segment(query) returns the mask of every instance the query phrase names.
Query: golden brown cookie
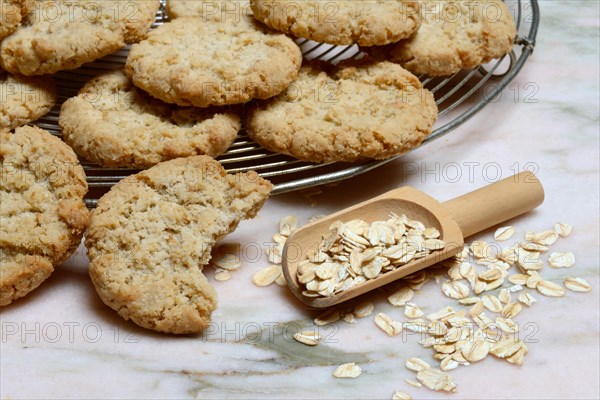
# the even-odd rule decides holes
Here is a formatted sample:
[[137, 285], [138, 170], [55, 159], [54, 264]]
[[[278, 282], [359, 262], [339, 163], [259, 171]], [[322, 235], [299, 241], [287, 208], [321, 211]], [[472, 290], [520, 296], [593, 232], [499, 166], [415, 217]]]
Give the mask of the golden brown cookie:
[[121, 181], [99, 200], [97, 208], [92, 212], [90, 226], [86, 235], [86, 245], [90, 262], [90, 276], [101, 299], [123, 317], [145, 328], [167, 333], [182, 334], [199, 332], [210, 323], [211, 313], [216, 307], [216, 293], [203, 274], [202, 267], [211, 259], [211, 248], [218, 240], [235, 229], [241, 220], [254, 217], [269, 195], [272, 185], [253, 172], [228, 176], [219, 163], [207, 156], [194, 156], [164, 162]]
[[191, 107], [178, 107], [153, 98], [133, 85], [131, 81], [120, 69], [97, 77], [86, 84], [76, 97], [67, 100], [62, 106], [59, 123], [62, 128], [63, 138], [80, 156], [106, 167], [123, 167], [146, 168], [161, 162], [174, 158], [205, 154], [215, 157], [225, 152], [235, 139], [241, 127], [240, 118], [227, 110], [202, 109]]
[[263, 99], [271, 97], [283, 91], [296, 77], [301, 64], [302, 56], [300, 49], [291, 39], [280, 33], [274, 33], [264, 26], [243, 18], [238, 21], [215, 21], [196, 18], [178, 18], [151, 31], [146, 40], [132, 46], [125, 69], [137, 87], [166, 102], [186, 106], [207, 107], [243, 103], [256, 98]]
[[39, 77], [27, 77], [10, 74], [0, 68], [0, 128], [13, 129], [17, 127], [34, 121], [46, 114], [52, 109], [56, 101], [56, 87], [53, 78], [49, 76]]
[[412, 38], [378, 49], [364, 49], [377, 58], [384, 58], [400, 64], [413, 73], [435, 76], [451, 75], [463, 69], [472, 68], [498, 58], [511, 51], [517, 32], [512, 15], [503, 0], [483, 0], [474, 2], [467, 0], [422, 0], [421, 6], [424, 17], [419, 30]]
[[172, 19], [183, 17], [200, 17], [204, 20], [234, 20], [236, 21], [242, 18], [252, 19], [252, 12], [250, 6], [249, 0], [168, 0], [166, 7], [169, 18]]
[[0, 40], [12, 33], [18, 27], [22, 20], [31, 10], [34, 4], [34, 0], [0, 0]]
[[123, 0], [105, 1], [83, 0], [39, 0], [15, 32], [3, 40], [0, 46], [0, 63], [4, 69], [14, 74], [31, 75], [51, 74], [61, 70], [73, 69], [114, 52], [129, 43], [138, 41], [145, 37], [146, 32], [153, 22], [160, 3], [159, 0]]
[[6, 130], [0, 130], [0, 221], [0, 305], [8, 305], [14, 300], [24, 296], [37, 287], [50, 276], [55, 267], [71, 255], [79, 245], [88, 221], [88, 211], [83, 202], [83, 197], [88, 190], [84, 172], [71, 148], [60, 140], [42, 129], [27, 126], [18, 128], [12, 133]]
[[388, 62], [370, 63], [366, 62], [329, 71], [322, 70], [318, 64], [308, 64], [302, 67], [299, 77], [284, 93], [268, 101], [259, 103], [248, 115], [247, 126], [249, 136], [263, 147], [274, 152], [286, 154], [302, 160], [314, 162], [355, 161], [366, 159], [385, 159], [402, 153], [420, 144], [431, 131], [437, 116], [437, 107], [432, 94], [426, 90], [415, 76], [398, 65]]
[[250, 0], [254, 17], [273, 29], [300, 37], [311, 39], [316, 41], [339, 45], [348, 45], [356, 43], [362, 46], [369, 46], [390, 44], [411, 36], [418, 29], [420, 18], [418, 2], [413, 0], [311, 0]]

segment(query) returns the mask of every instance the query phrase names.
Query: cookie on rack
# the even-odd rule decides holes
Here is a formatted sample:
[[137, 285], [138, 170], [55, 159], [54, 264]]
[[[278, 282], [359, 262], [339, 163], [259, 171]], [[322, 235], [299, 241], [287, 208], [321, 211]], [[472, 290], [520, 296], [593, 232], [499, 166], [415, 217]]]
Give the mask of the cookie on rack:
[[208, 107], [244, 103], [255, 98], [264, 99], [274, 96], [282, 91], [296, 78], [301, 64], [302, 56], [300, 49], [293, 40], [280, 33], [275, 33], [256, 22], [245, 19], [220, 21], [204, 20], [200, 17], [178, 18], [151, 31], [146, 40], [132, 46], [124, 71], [131, 77], [135, 85], [161, 100], [183, 106]]
[[273, 29], [299, 37], [310, 39], [321, 42], [339, 45], [350, 45], [356, 43], [362, 46], [383, 45], [396, 42], [409, 37], [418, 29], [420, 21], [419, 6], [418, 1], [410, 0], [362, 0], [358, 1], [338, 0], [310, 0], [306, 1], [286, 0], [250, 0], [254, 17]]
[[34, 0], [0, 0], [0, 40], [7, 36], [16, 30], [24, 17], [30, 12], [34, 5]]
[[217, 294], [202, 272], [202, 267], [209, 262], [213, 245], [221, 238], [235, 229], [241, 220], [255, 217], [270, 193], [272, 185], [252, 171], [229, 176], [218, 162], [207, 156], [194, 156], [167, 161], [123, 180], [102, 197], [92, 214], [89, 228], [86, 235], [86, 245], [90, 262], [90, 275], [97, 292], [104, 303], [118, 312], [120, 316], [145, 328], [167, 333], [180, 334], [200, 332], [209, 325], [212, 312], [217, 306]]
[[509, 53], [513, 46], [517, 31], [511, 12], [502, 0], [483, 0], [475, 2], [463, 0], [426, 0], [421, 3], [424, 17], [419, 30], [412, 38], [381, 48], [364, 49], [377, 58], [383, 58], [400, 64], [413, 73], [434, 76], [444, 76], [453, 74], [463, 69], [473, 68]]
[[89, 82], [82, 88], [77, 96], [69, 99], [62, 106], [59, 121], [63, 134], [63, 138], [80, 156], [106, 167], [122, 167], [145, 168], [170, 159], [204, 154], [215, 157], [225, 152], [235, 139], [241, 127], [239, 116], [225, 109], [203, 109], [192, 107], [180, 107], [165, 103], [152, 97], [134, 86], [129, 78], [120, 69], [99, 76]]
[[55, 267], [71, 255], [79, 245], [88, 222], [88, 211], [83, 202], [83, 197], [88, 190], [84, 172], [71, 148], [48, 132], [36, 127], [26, 126], [17, 128], [13, 133], [7, 130], [0, 130], [0, 218], [2, 222], [0, 226], [0, 305], [4, 306], [32, 291], [51, 275]]
[[247, 126], [249, 136], [261, 146], [273, 152], [286, 154], [299, 159], [312, 162], [351, 162], [367, 159], [387, 159], [419, 145], [430, 132], [437, 118], [437, 107], [433, 96], [415, 76], [397, 64], [386, 62], [376, 62], [366, 61], [349, 63], [330, 70], [323, 64], [308, 63], [302, 67], [299, 77], [288, 90], [271, 100], [259, 103], [248, 113]]
[[51, 74], [58, 71], [78, 68], [85, 63], [93, 61], [116, 51], [128, 43], [136, 42], [144, 38], [154, 19], [160, 4], [160, 0], [136, 0], [104, 1], [82, 0], [40, 0], [35, 2], [35, 6], [16, 30], [0, 44], [0, 63], [4, 69], [14, 74], [29, 75], [38, 75]]
[[238, 20], [242, 18], [252, 19], [252, 12], [250, 6], [249, 0], [168, 0], [166, 6], [167, 13], [170, 19], [185, 17], [200, 17], [204, 20]]
[[39, 77], [28, 77], [13, 75], [1, 69], [0, 70], [0, 94], [1, 98], [0, 107], [0, 129], [13, 129], [36, 120], [48, 113], [53, 107], [56, 101], [56, 87], [53, 78], [49, 76]]

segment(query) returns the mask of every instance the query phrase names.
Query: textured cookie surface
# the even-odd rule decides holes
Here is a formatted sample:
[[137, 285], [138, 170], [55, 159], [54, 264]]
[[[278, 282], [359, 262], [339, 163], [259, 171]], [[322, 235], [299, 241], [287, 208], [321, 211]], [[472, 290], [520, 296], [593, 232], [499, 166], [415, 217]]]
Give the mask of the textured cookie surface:
[[35, 0], [0, 0], [0, 40], [1, 40], [14, 31], [18, 27], [22, 20], [32, 8]]
[[97, 77], [85, 85], [77, 96], [68, 100], [63, 104], [59, 120], [64, 140], [80, 155], [103, 166], [112, 167], [132, 167], [145, 168], [170, 159], [202, 154], [206, 154], [215, 157], [225, 152], [232, 143], [241, 127], [239, 117], [227, 111], [174, 106], [153, 98], [133, 85], [128, 77], [121, 71], [113, 71]]
[[252, 15], [249, 0], [168, 0], [166, 6], [168, 15], [171, 19], [183, 17], [200, 17], [204, 20], [238, 20], [242, 18], [252, 19]]
[[397, 62], [413, 73], [437, 76], [450, 75], [462, 69], [472, 68], [508, 53], [512, 48], [516, 35], [516, 26], [509, 10], [502, 0], [484, 0], [475, 2], [462, 0], [426, 0], [421, 3], [422, 12], [425, 17], [417, 33], [410, 39], [379, 49], [366, 49], [377, 57], [384, 57], [390, 61]]
[[157, 98], [166, 102], [186, 106], [192, 105], [202, 107], [243, 103], [255, 98], [265, 99], [280, 93], [296, 78], [302, 57], [299, 47], [289, 38], [282, 34], [274, 33], [258, 23], [243, 18], [238, 21], [213, 21], [196, 18], [178, 18], [151, 31], [146, 40], [132, 46], [125, 69], [126, 73], [133, 79], [134, 84]]
[[3, 68], [15, 74], [30, 75], [51, 74], [61, 70], [73, 69], [114, 52], [129, 42], [139, 41], [153, 22], [155, 14], [160, 4], [159, 0], [123, 0], [119, 1], [67, 0], [39, 0], [15, 32], [0, 43], [0, 62]]
[[311, 162], [355, 161], [363, 159], [385, 159], [404, 152], [420, 144], [430, 132], [437, 117], [437, 108], [432, 94], [424, 88], [416, 77], [395, 63], [381, 62], [354, 66], [347, 66], [329, 73], [321, 70], [316, 64], [303, 66], [298, 78], [290, 88], [274, 99], [261, 103], [249, 113], [247, 123], [249, 136], [262, 146], [272, 151], [285, 154]]
[[0, 218], [2, 222], [0, 226], [0, 305], [6, 305], [35, 289], [53, 272], [54, 267], [71, 255], [79, 244], [88, 221], [88, 212], [82, 199], [87, 191], [85, 175], [73, 151], [62, 141], [43, 130], [33, 127], [19, 127], [12, 134], [7, 130], [0, 131]]
[[203, 274], [202, 267], [209, 261], [211, 248], [217, 240], [236, 228], [240, 220], [254, 217], [270, 193], [271, 184], [253, 172], [228, 176], [219, 163], [207, 156], [194, 156], [165, 162], [121, 181], [102, 197], [92, 215], [86, 238], [92, 280], [101, 299], [124, 318], [146, 328], [162, 332], [179, 334], [199, 332], [209, 324], [212, 311], [216, 308], [216, 293]]
[[36, 120], [50, 111], [54, 105], [56, 100], [56, 89], [54, 81], [51, 77], [32, 77], [16, 76], [8, 73], [0, 69], [0, 97], [2, 101], [0, 103], [0, 128], [12, 129]]
[[420, 23], [419, 6], [417, 1], [409, 0], [309, 0], [305, 1], [289, 0], [250, 0], [254, 17], [274, 29], [286, 33], [320, 42], [342, 45], [357, 43], [362, 46], [369, 46], [390, 44], [411, 36], [417, 29]]

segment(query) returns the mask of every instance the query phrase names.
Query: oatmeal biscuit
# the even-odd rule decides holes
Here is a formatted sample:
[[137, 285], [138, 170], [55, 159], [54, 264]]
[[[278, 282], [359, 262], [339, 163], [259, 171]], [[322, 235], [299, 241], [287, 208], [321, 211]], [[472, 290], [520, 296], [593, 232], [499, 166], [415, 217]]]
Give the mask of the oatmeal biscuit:
[[116, 1], [72, 0], [40, 0], [35, 2], [35, 6], [14, 33], [0, 43], [0, 63], [4, 69], [15, 74], [30, 75], [42, 75], [75, 68], [117, 51], [127, 43], [138, 41], [145, 37], [146, 32], [154, 20], [155, 14], [160, 4], [159, 0], [124, 0]]
[[27, 77], [10, 74], [0, 68], [0, 128], [12, 129], [36, 120], [49, 112], [55, 104], [56, 98], [56, 87], [53, 78], [49, 76], [41, 77]]
[[18, 27], [22, 20], [31, 10], [34, 4], [34, 0], [0, 0], [0, 40], [12, 33]]
[[517, 33], [516, 26], [510, 11], [502, 0], [483, 0], [475, 2], [464, 0], [424, 0], [421, 7], [424, 17], [420, 28], [412, 38], [381, 48], [364, 49], [372, 55], [398, 63], [413, 73], [435, 76], [451, 75], [463, 69], [472, 68], [498, 58], [511, 51]]
[[321, 69], [322, 65], [308, 64], [302, 67], [299, 77], [288, 90], [271, 100], [260, 103], [249, 112], [247, 123], [249, 136], [259, 144], [269, 150], [313, 162], [356, 161], [364, 159], [385, 159], [402, 153], [420, 144], [431, 131], [437, 116], [437, 107], [432, 94], [424, 88], [416, 77], [398, 65], [388, 62], [371, 63], [363, 62], [344, 66], [330, 72]]
[[63, 138], [80, 156], [106, 167], [123, 167], [146, 168], [161, 162], [174, 158], [205, 154], [215, 157], [225, 152], [233, 142], [241, 126], [238, 116], [226, 110], [216, 110], [174, 106], [153, 98], [133, 85], [130, 80], [120, 69], [99, 76], [86, 84], [76, 96], [66, 101], [62, 106], [59, 123], [62, 128]]
[[300, 49], [291, 39], [282, 34], [274, 33], [258, 23], [242, 19], [238, 21], [206, 21], [199, 17], [176, 19], [151, 31], [146, 40], [132, 46], [125, 69], [137, 87], [166, 102], [186, 106], [204, 107], [243, 103], [255, 98], [263, 99], [271, 97], [283, 91], [296, 77], [301, 64], [302, 56]]
[[200, 17], [204, 20], [238, 20], [242, 18], [252, 19], [252, 12], [250, 7], [249, 0], [168, 0], [166, 8], [169, 18], [173, 19], [183, 17]]
[[418, 28], [420, 21], [419, 6], [417, 1], [409, 0], [310, 0], [306, 1], [288, 0], [250, 0], [254, 17], [273, 29], [300, 37], [311, 39], [316, 41], [339, 45], [348, 45], [356, 43], [362, 46], [383, 45], [396, 42], [402, 39], [410, 37]]
[[6, 305], [32, 291], [51, 275], [55, 267], [71, 255], [79, 245], [88, 221], [88, 211], [83, 202], [83, 197], [88, 190], [84, 172], [71, 148], [60, 140], [42, 129], [27, 126], [18, 128], [12, 134], [7, 130], [0, 130], [0, 218], [2, 222], [0, 226], [0, 305]]
[[211, 249], [215, 242], [236, 228], [240, 220], [254, 217], [267, 198], [272, 186], [254, 172], [228, 175], [218, 162], [207, 156], [194, 156], [164, 162], [121, 181], [99, 200], [97, 208], [93, 211], [86, 237], [86, 245], [90, 262], [90, 276], [102, 301], [118, 312], [120, 316], [145, 328], [168, 333], [181, 334], [198, 332], [208, 326], [212, 312], [217, 304], [216, 293], [201, 271], [211, 258]]

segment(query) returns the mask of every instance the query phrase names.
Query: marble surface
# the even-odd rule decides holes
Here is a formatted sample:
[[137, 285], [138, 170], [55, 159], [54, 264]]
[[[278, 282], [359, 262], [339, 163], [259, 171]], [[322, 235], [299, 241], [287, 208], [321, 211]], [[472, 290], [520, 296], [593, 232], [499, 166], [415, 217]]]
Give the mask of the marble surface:
[[[212, 270], [207, 273], [219, 292], [219, 307], [208, 332], [200, 336], [173, 337], [147, 331], [121, 319], [98, 299], [87, 275], [87, 262], [82, 249], [62, 266], [35, 293], [1, 310], [1, 341], [0, 398], [390, 398], [395, 390], [405, 390], [415, 398], [498, 399], [599, 398], [599, 188], [599, 106], [598, 3], [594, 1], [564, 2], [541, 0], [542, 19], [536, 50], [512, 86], [499, 99], [454, 132], [377, 170], [328, 188], [315, 198], [316, 206], [297, 193], [272, 197], [255, 220], [245, 222], [225, 241], [241, 243], [246, 252], [243, 266], [228, 282], [215, 282]], [[535, 295], [540, 300], [517, 317], [530, 350], [522, 368], [492, 358], [451, 372], [458, 384], [458, 393], [449, 395], [413, 388], [403, 381], [415, 375], [402, 366], [408, 357], [419, 356], [434, 363], [430, 351], [419, 346], [416, 334], [387, 338], [368, 317], [355, 324], [340, 322], [322, 330], [326, 341], [313, 349], [290, 340], [298, 326], [309, 326], [315, 313], [304, 309], [285, 289], [274, 285], [263, 289], [252, 285], [252, 274], [268, 264], [265, 255], [256, 255], [256, 249], [269, 243], [280, 218], [293, 213], [304, 223], [310, 216], [329, 213], [397, 187], [409, 184], [444, 201], [524, 168], [534, 168], [546, 189], [545, 203], [535, 211], [511, 221], [520, 239], [526, 230], [546, 230], [559, 220], [573, 225], [573, 234], [553, 245], [553, 251], [573, 251], [577, 261], [572, 270], [544, 268], [543, 275], [559, 283], [567, 275], [581, 276], [591, 283], [594, 291], [586, 294], [567, 292], [562, 300]], [[443, 297], [437, 284], [429, 282], [414, 299], [427, 313], [451, 302]], [[330, 376], [337, 365], [356, 361], [364, 370], [357, 380], [339, 380]], [[369, 295], [377, 310], [404, 321], [401, 309], [390, 307], [381, 291]], [[470, 238], [492, 239], [491, 230]], [[461, 176], [449, 175], [458, 164]]]

